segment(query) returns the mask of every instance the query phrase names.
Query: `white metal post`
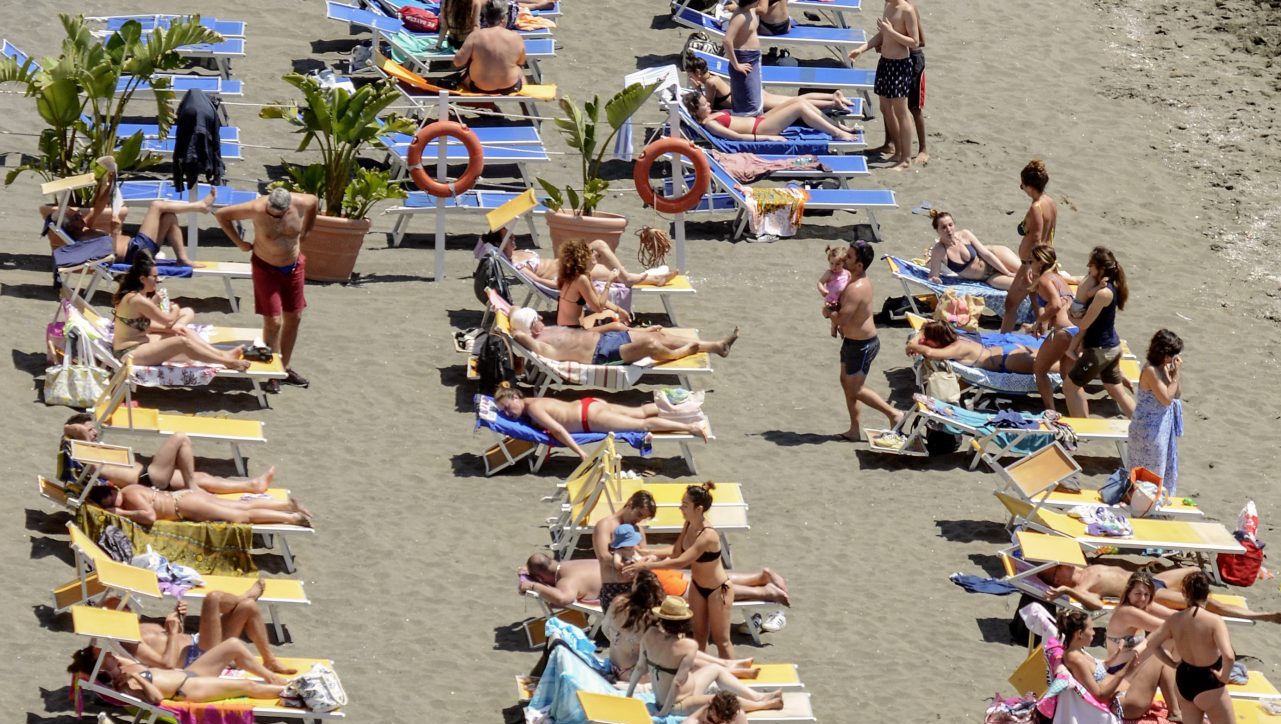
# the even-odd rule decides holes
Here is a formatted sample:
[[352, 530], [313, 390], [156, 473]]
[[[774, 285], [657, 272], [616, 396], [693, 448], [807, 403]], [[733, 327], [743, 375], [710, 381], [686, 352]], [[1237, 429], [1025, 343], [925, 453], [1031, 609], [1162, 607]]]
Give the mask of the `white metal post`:
[[[676, 237], [675, 241], [677, 261], [677, 272], [686, 273], [686, 246], [684, 212], [677, 212], [674, 223]], [[674, 138], [683, 138], [677, 105], [680, 101], [678, 88], [675, 102], [669, 105], [669, 135]], [[684, 181], [683, 166], [675, 156], [671, 163], [673, 177], [672, 182], [675, 195], [680, 196], [685, 192], [686, 186]]]
[[[446, 234], [446, 217], [445, 198], [436, 197], [435, 263], [434, 280], [439, 281], [444, 280], [444, 269]], [[447, 182], [447, 149], [448, 137], [443, 136], [438, 139], [437, 154], [437, 180], [442, 183]], [[442, 89], [439, 93], [438, 118], [441, 122], [448, 120], [448, 107], [447, 92]]]

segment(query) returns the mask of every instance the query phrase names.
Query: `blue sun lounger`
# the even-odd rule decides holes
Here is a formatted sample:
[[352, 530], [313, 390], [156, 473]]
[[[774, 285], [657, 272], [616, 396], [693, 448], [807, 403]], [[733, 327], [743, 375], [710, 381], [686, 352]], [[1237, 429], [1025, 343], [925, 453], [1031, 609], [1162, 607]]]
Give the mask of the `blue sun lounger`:
[[[398, 16], [400, 9], [404, 7], [415, 7], [428, 10], [434, 13], [439, 13], [440, 3], [436, 2], [423, 2], [419, 0], [359, 0], [360, 5], [364, 8], [390, 16]], [[551, 9], [543, 10], [532, 10], [531, 15], [545, 17], [558, 17], [562, 15], [561, 3], [557, 1]], [[842, 2], [856, 2], [859, 0], [842, 0]]]
[[862, 130], [853, 129], [849, 131], [856, 137], [851, 141], [836, 141], [829, 134], [804, 126], [790, 126], [781, 135], [788, 139], [784, 142], [768, 141], [738, 141], [722, 138], [711, 133], [693, 118], [682, 103], [677, 102], [678, 110], [686, 136], [692, 140], [701, 141], [724, 153], [746, 152], [760, 154], [776, 154], [795, 155], [808, 153], [817, 154], [836, 154], [860, 149], [866, 146]]
[[[152, 124], [121, 124], [118, 131], [118, 139], [122, 141], [137, 132], [141, 131], [143, 135], [142, 150], [168, 156], [173, 154], [176, 141], [173, 136], [160, 137], [159, 132], [159, 126]], [[239, 128], [231, 126], [223, 126], [220, 130], [220, 142], [222, 158], [226, 160], [238, 160], [242, 159], [241, 147], [239, 143]]]
[[[913, 311], [921, 315], [928, 315], [931, 310], [922, 310], [917, 305], [916, 295], [910, 287], [915, 286], [928, 291], [939, 298], [950, 289], [959, 295], [976, 296], [982, 298], [989, 312], [999, 317], [1003, 316], [1004, 308], [1007, 292], [980, 281], [964, 279], [942, 268], [939, 282], [935, 282], [930, 279], [928, 268], [904, 259], [885, 254], [885, 259], [892, 275], [900, 281]], [[1026, 318], [1030, 311], [1030, 300], [1025, 300], [1020, 306], [1018, 313], [1020, 319]]]
[[[123, 182], [119, 185], [124, 203], [128, 205], [143, 205], [157, 200], [180, 201], [190, 201], [187, 192], [179, 192], [175, 190], [171, 181], [165, 180], [132, 180]], [[215, 192], [214, 207], [223, 207], [254, 200], [260, 195], [256, 192], [234, 189], [228, 186], [221, 185], [212, 188]], [[196, 187], [196, 199], [203, 198], [210, 190], [210, 185], [201, 183]]]
[[[182, 46], [176, 49], [179, 55], [188, 58], [212, 60], [222, 78], [230, 80], [231, 76], [231, 59], [245, 57], [245, 39], [241, 37], [231, 37], [217, 43], [204, 43]], [[151, 37], [147, 34], [143, 34], [140, 39], [145, 43]], [[104, 42], [108, 36], [103, 37]]]
[[[445, 199], [444, 206], [447, 212], [464, 212], [487, 213], [520, 196], [522, 192], [499, 190], [487, 190], [474, 188], [458, 196]], [[387, 208], [381, 213], [398, 216], [392, 231], [393, 246], [399, 246], [409, 223], [414, 215], [436, 213], [435, 198], [423, 191], [410, 191], [407, 198], [398, 205]], [[540, 204], [529, 213], [523, 216], [535, 245], [539, 246], [539, 235], [533, 218], [534, 214], [545, 214], [547, 209]]]
[[[854, 68], [799, 67], [765, 66], [761, 69], [762, 83], [765, 87], [814, 88], [847, 91], [868, 91], [873, 88], [875, 76], [874, 70]], [[707, 62], [710, 73], [728, 78], [728, 61], [723, 57], [695, 50], [695, 55]], [[850, 111], [856, 115], [862, 114], [862, 98], [851, 98], [858, 106]]]
[[[761, 36], [763, 44], [783, 46], [789, 45], [827, 48], [842, 61], [848, 63], [846, 52], [866, 42], [866, 34], [860, 29], [797, 25], [793, 25], [791, 32], [786, 34], [770, 36]], [[721, 23], [714, 17], [681, 4], [673, 15], [673, 19], [679, 24], [705, 33], [721, 42], [724, 42], [725, 33]]]
[[[807, 11], [820, 13], [828, 17], [836, 27], [847, 27], [844, 16], [861, 12], [861, 0], [790, 0], [788, 8], [799, 11]], [[687, 4], [687, 0], [672, 0], [671, 5], [674, 11], [678, 8]], [[771, 36], [760, 35], [763, 39]]]
[[[156, 15], [129, 15], [85, 18], [94, 21], [105, 21], [107, 32], [115, 32], [119, 30], [129, 21], [137, 21], [142, 27], [143, 32], [149, 32], [157, 28], [167, 29], [175, 19], [182, 19], [190, 16], [166, 14]], [[201, 16], [200, 25], [221, 35], [225, 38], [233, 38], [244, 37], [246, 25], [243, 21], [233, 21], [219, 20], [215, 18]]]
[[[357, 27], [372, 30], [387, 35], [403, 32], [417, 37], [434, 38], [439, 34], [414, 32], [404, 26], [398, 17], [329, 0], [326, 4], [328, 19], [345, 22]], [[551, 29], [539, 29], [528, 31], [519, 30], [515, 31], [524, 38], [551, 38]]]

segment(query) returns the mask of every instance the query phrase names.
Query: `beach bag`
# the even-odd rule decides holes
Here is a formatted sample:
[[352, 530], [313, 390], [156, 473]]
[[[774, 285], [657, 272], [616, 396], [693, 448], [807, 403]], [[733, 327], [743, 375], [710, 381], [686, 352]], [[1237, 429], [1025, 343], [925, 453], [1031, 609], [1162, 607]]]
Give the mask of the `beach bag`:
[[399, 10], [399, 17], [401, 22], [410, 32], [425, 33], [433, 33], [439, 30], [439, 17], [434, 13], [425, 9], [406, 5]]
[[476, 357], [476, 369], [482, 394], [492, 395], [502, 382], [506, 382], [514, 386], [516, 382], [516, 374], [509, 345], [499, 335], [487, 334], [475, 340], [473, 348], [477, 350]]
[[68, 334], [61, 365], [47, 367], [44, 382], [44, 400], [47, 405], [63, 405], [75, 408], [87, 408], [93, 406], [108, 386], [110, 378], [108, 371], [94, 366], [88, 349], [89, 341], [79, 332], [71, 330]]
[[938, 456], [952, 454], [961, 448], [961, 435], [950, 432], [944, 428], [931, 425], [927, 425], [925, 435], [925, 448], [929, 456]]
[[322, 713], [334, 711], [348, 704], [348, 698], [335, 671], [330, 667], [317, 663], [308, 671], [289, 681], [279, 696], [286, 705], [303, 708], [309, 711]]
[[1133, 484], [1130, 495], [1129, 510], [1132, 517], [1147, 517], [1159, 510], [1163, 495], [1163, 490], [1160, 485], [1145, 481]]
[[682, 64], [688, 52], [692, 50], [696, 50], [708, 54], [718, 56], [723, 56], [723, 46], [715, 42], [705, 33], [701, 31], [697, 31], [692, 33], [688, 36], [680, 57]]
[[1131, 479], [1125, 468], [1117, 468], [1099, 490], [1101, 501], [1107, 505], [1118, 505], [1126, 498], [1130, 491]]
[[952, 289], [947, 289], [941, 297], [934, 311], [933, 318], [939, 321], [944, 321], [954, 326], [973, 332], [978, 331], [979, 319], [986, 308], [982, 298], [977, 296], [959, 295]]
[[662, 388], [654, 392], [654, 400], [658, 410], [659, 416], [665, 419], [684, 422], [697, 422], [703, 420], [702, 406], [704, 399], [703, 391], [694, 392], [681, 388]]
[[925, 376], [923, 384], [925, 394], [936, 399], [952, 404], [960, 402], [961, 393], [959, 379], [951, 369], [935, 367], [927, 362], [924, 371]]
[[129, 539], [119, 527], [109, 524], [104, 527], [97, 541], [98, 546], [103, 549], [112, 560], [121, 563], [130, 563], [134, 557], [134, 550]]
[[488, 296], [485, 289], [492, 289], [508, 303], [512, 302], [509, 287], [509, 283], [498, 262], [491, 256], [487, 255], [480, 260], [473, 276], [473, 290], [476, 297], [482, 304], [488, 304]]
[[986, 710], [984, 724], [1030, 724], [1036, 721], [1034, 717], [1036, 713], [1036, 697], [1031, 695], [1020, 697], [1004, 698], [998, 692], [994, 696], [992, 705]]
[[1242, 554], [1217, 554], [1217, 565], [1220, 576], [1226, 582], [1238, 586], [1249, 587], [1257, 580], [1265, 556], [1262, 544], [1257, 543], [1252, 537], [1247, 537], [1238, 533], [1239, 542], [1245, 547], [1246, 552]]

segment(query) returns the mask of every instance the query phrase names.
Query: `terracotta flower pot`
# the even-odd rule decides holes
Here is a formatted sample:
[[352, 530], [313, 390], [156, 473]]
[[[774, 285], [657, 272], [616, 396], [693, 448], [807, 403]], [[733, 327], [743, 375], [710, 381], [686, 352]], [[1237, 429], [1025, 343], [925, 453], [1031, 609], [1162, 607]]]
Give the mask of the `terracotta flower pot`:
[[306, 258], [305, 278], [310, 281], [333, 282], [348, 282], [352, 274], [356, 259], [372, 223], [370, 219], [349, 219], [317, 215], [313, 227], [301, 241], [301, 249]]
[[607, 212], [595, 211], [592, 216], [576, 215], [570, 211], [548, 212], [545, 217], [555, 254], [559, 252], [560, 245], [571, 239], [580, 238], [589, 242], [596, 239], [602, 239], [608, 244], [611, 250], [617, 250], [621, 236], [627, 225], [627, 220], [624, 216]]

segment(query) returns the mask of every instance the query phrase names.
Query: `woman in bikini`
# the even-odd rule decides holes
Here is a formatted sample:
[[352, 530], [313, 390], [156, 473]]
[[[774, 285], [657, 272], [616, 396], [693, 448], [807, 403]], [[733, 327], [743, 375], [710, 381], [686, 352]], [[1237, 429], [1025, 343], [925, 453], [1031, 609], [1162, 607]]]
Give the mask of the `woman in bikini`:
[[[496, 246], [500, 252], [511, 262], [512, 266], [548, 288], [558, 288], [559, 271], [560, 267], [559, 259], [541, 257], [536, 250], [515, 249], [515, 235], [505, 227], [482, 235], [481, 241]], [[629, 272], [604, 240], [597, 239], [588, 243], [593, 263], [588, 274], [595, 286], [612, 283], [618, 283], [630, 286], [647, 283], [662, 287], [678, 274], [674, 271], [658, 274], [648, 271], [640, 273]]]
[[[714, 110], [726, 110], [731, 108], [732, 99], [730, 86], [727, 80], [710, 72], [707, 62], [692, 51], [686, 51], [683, 61], [685, 71], [692, 87], [701, 90]], [[799, 101], [805, 101], [822, 110], [836, 109], [848, 112], [854, 103], [846, 97], [839, 90], [832, 93], [811, 92], [796, 96], [782, 95], [763, 91], [763, 106], [766, 111]]]
[[760, 116], [752, 117], [731, 115], [729, 111], [713, 112], [707, 97], [702, 93], [692, 93], [685, 96], [683, 101], [689, 114], [711, 134], [731, 140], [742, 141], [787, 141], [781, 134], [783, 130], [799, 121], [813, 129], [827, 133], [839, 141], [853, 141], [858, 137], [844, 128], [830, 121], [816, 105], [804, 99], [778, 106]]
[[[1145, 640], [1148, 634], [1157, 630], [1174, 611], [1154, 601], [1157, 585], [1151, 574], [1145, 571], [1138, 571], [1130, 576], [1119, 603], [1110, 615], [1106, 630], [1107, 657], [1105, 664], [1112, 668], [1142, 654], [1148, 644]], [[1175, 696], [1174, 670], [1152, 657], [1134, 669], [1125, 684], [1125, 692], [1121, 698], [1123, 716], [1127, 719], [1139, 719], [1150, 709], [1158, 687], [1162, 691], [1172, 717], [1179, 718], [1178, 702]]]
[[[240, 697], [271, 700], [278, 698], [288, 679], [269, 670], [259, 663], [245, 644], [238, 639], [226, 639], [202, 654], [183, 669], [149, 667], [133, 659], [111, 653], [105, 655], [99, 676], [100, 683], [109, 683], [112, 688], [122, 693], [131, 694], [154, 704], [167, 700], [205, 703]], [[68, 671], [73, 674], [86, 676], [92, 673], [99, 652], [91, 646], [76, 652]], [[221, 673], [228, 668], [238, 669], [261, 679], [222, 678]]]
[[946, 322], [934, 320], [924, 324], [920, 333], [907, 342], [907, 354], [911, 356], [918, 355], [930, 360], [953, 361], [972, 367], [976, 367], [995, 372], [1029, 374], [1033, 372], [1036, 353], [1034, 348], [1015, 340], [1019, 335], [1007, 335], [1007, 340], [995, 345], [986, 346], [972, 337], [960, 335]]
[[707, 691], [714, 684], [721, 690], [734, 694], [744, 712], [783, 708], [782, 691], [758, 692], [747, 688], [725, 667], [713, 664], [697, 666], [699, 648], [689, 636], [694, 613], [684, 599], [668, 595], [659, 606], [650, 610], [657, 623], [642, 635], [640, 660], [633, 670], [627, 695], [631, 697], [644, 672], [650, 675], [659, 716], [691, 714], [712, 701], [714, 696]]
[[129, 270], [122, 279], [114, 296], [114, 325], [113, 352], [119, 360], [131, 355], [133, 363], [139, 365], [156, 365], [171, 361], [220, 364], [237, 371], [249, 369], [250, 362], [242, 358], [243, 345], [227, 351], [216, 348], [186, 326], [191, 317], [174, 305], [165, 310], [155, 301], [159, 278], [154, 261], [149, 254], [142, 252], [135, 257]]
[[[1076, 697], [1071, 703], [1060, 698], [1055, 719], [1083, 724], [1120, 724], [1120, 719], [1114, 713], [1118, 708], [1117, 695], [1126, 678], [1136, 666], [1133, 659], [1110, 672], [1103, 661], [1096, 658], [1085, 649], [1092, 644], [1094, 630], [1089, 615], [1081, 611], [1064, 610], [1058, 616], [1057, 625], [1060, 639], [1064, 648], [1062, 663], [1082, 687], [1095, 699], [1107, 707], [1107, 712], [1080, 700], [1080, 694], [1073, 689], [1063, 692], [1060, 696]], [[1068, 714], [1068, 718], [1062, 718], [1062, 714]]]
[[595, 263], [591, 249], [587, 243], [579, 238], [565, 242], [558, 253], [558, 270], [557, 285], [559, 292], [557, 311], [557, 325], [575, 327], [585, 326], [583, 320], [594, 313], [614, 318], [625, 324], [630, 324], [630, 315], [619, 306], [608, 299], [608, 292], [598, 290], [589, 275]]
[[[1182, 591], [1189, 604], [1187, 609], [1173, 613], [1147, 641], [1147, 649], [1137, 658], [1140, 662], [1153, 655], [1175, 670], [1175, 683], [1184, 722], [1201, 722], [1203, 717], [1208, 717], [1210, 724], [1229, 724], [1235, 720], [1233, 704], [1226, 687], [1236, 657], [1225, 623], [1221, 617], [1208, 611], [1204, 607], [1210, 592], [1210, 581], [1205, 573], [1198, 570], [1184, 578]], [[1176, 662], [1163, 647], [1167, 640], [1171, 641], [1182, 660]]]
[[1044, 244], [1039, 244], [1031, 250], [1031, 273], [1035, 279], [1033, 303], [1038, 314], [1031, 333], [1045, 338], [1036, 354], [1033, 371], [1045, 411], [1055, 411], [1054, 390], [1049, 375], [1055, 369], [1065, 374], [1072, 367], [1073, 359], [1067, 353], [1073, 339], [1079, 332], [1079, 328], [1068, 316], [1075, 295], [1067, 280], [1056, 270], [1057, 258], [1054, 247]]
[[1021, 264], [1008, 291], [1000, 332], [1009, 332], [1020, 322], [1016, 317], [1018, 306], [1032, 290], [1033, 280], [1030, 274], [1031, 251], [1038, 244], [1053, 245], [1056, 230], [1057, 206], [1054, 200], [1044, 193], [1049, 180], [1044, 161], [1032, 160], [1022, 170], [1020, 176], [1020, 188], [1031, 200], [1029, 207], [1017, 229], [1020, 240], [1018, 253]]
[[685, 522], [669, 557], [655, 561], [639, 560], [624, 568], [624, 576], [651, 569], [690, 569], [692, 590], [689, 594], [694, 614], [693, 628], [695, 641], [700, 651], [706, 649], [709, 638], [716, 644], [720, 658], [732, 659], [734, 655], [730, 634], [730, 622], [734, 593], [722, 561], [721, 538], [708, 521], [707, 514], [712, 506], [714, 483], [706, 483], [688, 486], [680, 504], [680, 510]]
[[108, 485], [95, 485], [89, 493], [88, 500], [104, 510], [129, 519], [141, 525], [149, 526], [158, 521], [201, 522], [224, 522], [248, 524], [289, 524], [311, 527], [311, 513], [293, 498], [285, 500], [267, 499], [232, 500], [218, 497], [198, 488], [164, 491], [141, 485], [131, 485], [121, 489]]
[[1014, 251], [1004, 246], [986, 246], [968, 229], [958, 229], [950, 212], [934, 210], [931, 214], [932, 224], [939, 237], [931, 249], [928, 265], [930, 280], [936, 283], [941, 281], [942, 266], [946, 266], [953, 274], [963, 279], [982, 282], [998, 289], [1009, 289], [1018, 265], [1018, 258]]
[[709, 436], [705, 421], [687, 423], [660, 417], [657, 405], [652, 403], [634, 407], [610, 403], [591, 397], [568, 401], [542, 397], [526, 398], [517, 388], [501, 385], [494, 395], [495, 404], [505, 416], [514, 420], [524, 420], [543, 429], [552, 437], [586, 461], [588, 455], [572, 438], [571, 433], [643, 432], [673, 432], [697, 435], [707, 441]]

